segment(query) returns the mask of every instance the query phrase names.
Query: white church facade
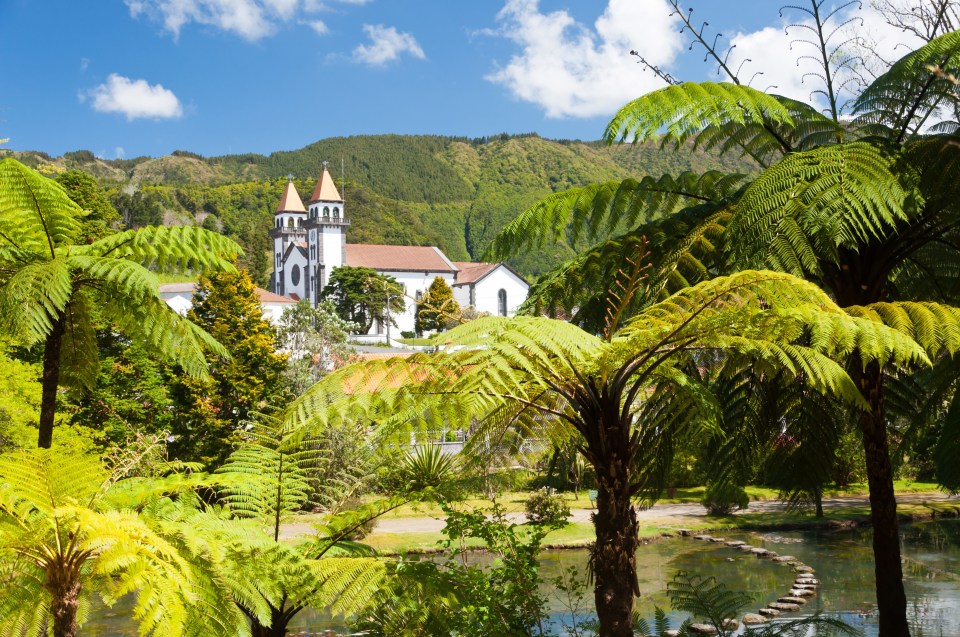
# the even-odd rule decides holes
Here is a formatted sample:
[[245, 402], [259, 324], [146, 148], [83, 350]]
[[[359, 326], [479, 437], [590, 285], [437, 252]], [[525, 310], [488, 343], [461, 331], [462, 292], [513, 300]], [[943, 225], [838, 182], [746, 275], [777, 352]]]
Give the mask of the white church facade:
[[[416, 299], [427, 290], [436, 277], [441, 277], [452, 288], [455, 298], [462, 308], [471, 306], [479, 312], [511, 317], [527, 296], [529, 286], [522, 277], [503, 263], [452, 262], [438, 247], [348, 244], [346, 233], [351, 223], [345, 213], [344, 202], [325, 164], [306, 208], [291, 179], [287, 184], [276, 210], [272, 227], [274, 271], [271, 276], [270, 291], [293, 300], [308, 299], [312, 305], [316, 305], [334, 270], [341, 266], [367, 267], [395, 278], [404, 290], [406, 311], [392, 317], [397, 332], [414, 331]], [[387, 326], [374, 324], [371, 333], [383, 334]]]

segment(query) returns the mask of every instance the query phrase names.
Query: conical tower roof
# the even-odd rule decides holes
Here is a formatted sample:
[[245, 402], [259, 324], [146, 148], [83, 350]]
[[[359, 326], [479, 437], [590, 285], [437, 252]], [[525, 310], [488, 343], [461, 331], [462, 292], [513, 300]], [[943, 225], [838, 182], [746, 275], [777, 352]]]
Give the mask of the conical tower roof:
[[343, 201], [335, 185], [325, 163], [324, 164], [322, 174], [318, 181], [311, 197], [311, 202], [320, 201], [342, 202]]
[[299, 212], [304, 213], [306, 212], [301, 199], [295, 187], [292, 178], [288, 182], [275, 212], [277, 214], [284, 212]]

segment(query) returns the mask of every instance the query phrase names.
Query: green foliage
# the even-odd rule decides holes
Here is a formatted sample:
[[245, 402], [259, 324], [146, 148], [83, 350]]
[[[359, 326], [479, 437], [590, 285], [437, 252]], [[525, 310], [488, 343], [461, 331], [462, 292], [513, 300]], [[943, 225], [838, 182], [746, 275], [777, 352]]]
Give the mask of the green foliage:
[[71, 200], [86, 212], [83, 222], [84, 227], [81, 233], [81, 242], [85, 242], [95, 240], [104, 236], [120, 221], [120, 215], [109, 200], [106, 192], [92, 176], [78, 170], [70, 170], [56, 175], [56, 181], [64, 188]]
[[533, 524], [547, 525], [553, 527], [561, 527], [567, 524], [568, 519], [571, 515], [569, 507], [563, 496], [546, 486], [534, 492], [526, 499], [525, 508], [527, 520]]
[[709, 515], [728, 515], [734, 511], [747, 508], [749, 504], [749, 498], [743, 486], [724, 481], [708, 484], [701, 503], [708, 511]]
[[395, 326], [395, 321], [391, 316], [404, 311], [405, 305], [402, 288], [392, 276], [379, 274], [372, 268], [343, 266], [335, 269], [321, 295], [322, 300], [329, 300], [342, 320], [358, 325], [360, 333], [368, 333], [376, 321], [383, 325], [388, 321]]
[[415, 324], [417, 333], [421, 334], [426, 331], [443, 331], [447, 320], [454, 319], [460, 314], [460, 306], [454, 298], [452, 289], [442, 277], [436, 276], [428, 289], [417, 301], [417, 308]]
[[207, 331], [229, 352], [229, 356], [209, 360], [211, 370], [209, 378], [180, 378], [174, 388], [178, 411], [172, 431], [176, 438], [170, 449], [179, 458], [199, 461], [217, 466], [222, 463], [242, 434], [244, 426], [250, 421], [254, 412], [265, 410], [268, 405], [283, 394], [286, 355], [277, 353], [276, 332], [262, 314], [262, 309], [252, 281], [245, 271], [235, 271], [200, 278], [188, 318]]
[[54, 637], [76, 634], [76, 626], [85, 620], [95, 594], [109, 605], [135, 592], [132, 616], [144, 634], [172, 635], [201, 633], [212, 635], [236, 634], [236, 624], [218, 628], [219, 621], [203, 613], [214, 610], [191, 607], [203, 594], [192, 586], [195, 567], [180, 551], [178, 545], [157, 533], [147, 513], [110, 506], [110, 496], [117, 476], [110, 476], [94, 456], [37, 450], [0, 456], [0, 569], [12, 584], [0, 603], [0, 626], [5, 634], [47, 635], [50, 628]]
[[60, 186], [9, 158], [0, 160], [0, 233], [4, 238], [0, 258], [5, 273], [0, 278], [0, 331], [25, 346], [44, 343], [44, 379], [47, 385], [41, 410], [39, 445], [51, 445], [57, 385], [83, 390], [91, 388], [99, 365], [93, 326], [100, 320], [107, 322], [131, 338], [148, 346], [159, 358], [180, 364], [188, 375], [205, 376], [204, 349], [220, 350], [211, 337], [174, 313], [158, 295], [158, 280], [151, 270], [174, 271], [189, 267], [200, 272], [228, 269], [239, 248], [234, 243], [222, 237], [197, 228], [152, 228], [109, 235], [90, 243], [76, 244], [81, 238], [83, 213]]
[[288, 354], [286, 376], [291, 393], [295, 396], [300, 395], [327, 373], [349, 362], [353, 352], [348, 343], [348, 334], [359, 330], [359, 325], [345, 321], [338, 316], [334, 304], [327, 300], [321, 301], [314, 309], [305, 298], [292, 307], [285, 309], [277, 329], [279, 342]]
[[[447, 517], [444, 545], [450, 551], [442, 561], [402, 561], [397, 564], [392, 578], [354, 623], [355, 628], [374, 636], [431, 634], [437, 637], [503, 635], [508, 637], [546, 635], [547, 601], [539, 591], [540, 579], [538, 557], [542, 540], [551, 527], [536, 525], [526, 528], [507, 522], [503, 509], [495, 505], [491, 510], [460, 512], [444, 506]], [[465, 541], [470, 538], [481, 539], [486, 549], [495, 556], [494, 562], [486, 567], [471, 563]]]

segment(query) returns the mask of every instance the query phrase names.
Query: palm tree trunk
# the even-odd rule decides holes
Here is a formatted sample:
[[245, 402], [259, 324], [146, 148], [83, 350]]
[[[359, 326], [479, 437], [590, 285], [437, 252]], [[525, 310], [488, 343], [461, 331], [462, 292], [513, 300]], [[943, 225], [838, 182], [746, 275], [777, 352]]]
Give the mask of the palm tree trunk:
[[62, 313], [54, 322], [51, 332], [46, 338], [43, 361], [43, 367], [41, 379], [42, 386], [38, 441], [38, 448], [52, 448], [52, 437], [56, 412], [56, 404], [60, 373], [60, 357], [62, 340], [66, 330], [66, 317]]
[[[251, 614], [247, 613], [251, 620], [251, 633], [252, 637], [286, 637], [289, 622], [296, 613], [291, 614], [290, 609], [277, 608], [271, 605], [271, 619], [269, 627], [263, 625]], [[286, 606], [285, 599], [281, 606]]]
[[54, 577], [48, 582], [47, 587], [51, 594], [51, 613], [53, 620], [53, 637], [76, 637], [78, 629], [76, 621], [80, 590], [80, 583], [76, 578], [64, 575], [63, 577]]
[[638, 586], [637, 580], [635, 554], [638, 547], [638, 523], [630, 495], [630, 466], [613, 452], [608, 461], [595, 466], [597, 477], [597, 510], [592, 516], [596, 533], [596, 542], [592, 551], [591, 560], [595, 583], [595, 602], [600, 628], [599, 637], [633, 637], [633, 605]]
[[909, 637], [909, 629], [906, 618], [906, 600], [903, 583], [896, 502], [894, 491], [892, 466], [890, 460], [883, 399], [883, 381], [879, 364], [875, 362], [869, 364], [859, 378], [860, 391], [871, 407], [871, 411], [862, 415], [860, 423], [864, 447], [870, 497], [877, 600], [879, 616], [879, 637]]

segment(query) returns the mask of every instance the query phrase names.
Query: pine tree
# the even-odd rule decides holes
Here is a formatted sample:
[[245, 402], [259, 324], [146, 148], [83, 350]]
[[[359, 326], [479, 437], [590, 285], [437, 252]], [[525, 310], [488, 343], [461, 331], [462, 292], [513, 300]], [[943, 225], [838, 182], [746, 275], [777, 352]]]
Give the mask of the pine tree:
[[454, 298], [452, 289], [441, 276], [436, 276], [425, 294], [419, 299], [415, 325], [417, 333], [421, 334], [426, 331], [442, 331], [450, 318], [455, 320], [460, 313], [460, 306]]
[[211, 373], [209, 379], [182, 378], [174, 389], [182, 412], [173, 431], [175, 439], [170, 449], [182, 459], [197, 460], [218, 465], [227, 457], [253, 412], [265, 410], [283, 394], [283, 377], [287, 355], [279, 354], [274, 329], [264, 317], [255, 286], [245, 270], [200, 278], [188, 318], [206, 330], [226, 348], [231, 357], [210, 359]]

